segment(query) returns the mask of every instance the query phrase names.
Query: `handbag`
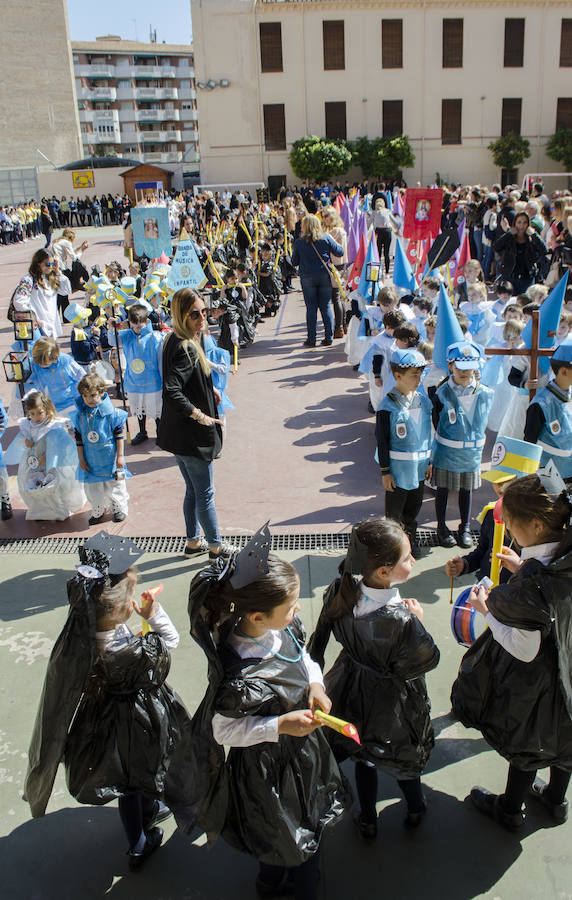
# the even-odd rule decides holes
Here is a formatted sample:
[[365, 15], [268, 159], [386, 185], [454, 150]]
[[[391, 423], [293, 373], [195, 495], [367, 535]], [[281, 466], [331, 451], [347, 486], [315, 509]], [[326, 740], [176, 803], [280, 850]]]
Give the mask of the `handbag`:
[[332, 264], [328, 265], [323, 259], [320, 255], [315, 246], [312, 242], [312, 247], [314, 250], [320, 261], [328, 273], [332, 287], [339, 287], [338, 282], [332, 272]]

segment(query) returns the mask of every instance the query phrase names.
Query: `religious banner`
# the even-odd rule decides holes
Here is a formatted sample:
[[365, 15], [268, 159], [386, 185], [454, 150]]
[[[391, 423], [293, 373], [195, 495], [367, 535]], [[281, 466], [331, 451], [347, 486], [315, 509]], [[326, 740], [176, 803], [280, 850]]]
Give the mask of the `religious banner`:
[[419, 241], [434, 238], [440, 230], [443, 191], [439, 189], [419, 188], [408, 188], [405, 192], [405, 210], [403, 230], [403, 236], [412, 241]]
[[170, 258], [172, 247], [167, 206], [143, 206], [130, 209], [135, 251], [137, 256], [145, 255], [150, 259], [158, 259], [163, 252]]

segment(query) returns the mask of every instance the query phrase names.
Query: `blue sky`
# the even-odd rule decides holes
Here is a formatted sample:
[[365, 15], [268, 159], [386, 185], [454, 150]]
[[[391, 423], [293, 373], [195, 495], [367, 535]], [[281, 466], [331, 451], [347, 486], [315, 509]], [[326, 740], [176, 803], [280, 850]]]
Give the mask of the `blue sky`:
[[169, 43], [188, 43], [191, 39], [191, 25], [190, 0], [120, 0], [97, 0], [96, 4], [87, 3], [83, 0], [67, 0], [69, 24], [71, 40], [95, 40], [96, 36], [107, 34], [119, 34], [123, 39], [149, 41], [150, 24], [157, 32], [157, 41]]

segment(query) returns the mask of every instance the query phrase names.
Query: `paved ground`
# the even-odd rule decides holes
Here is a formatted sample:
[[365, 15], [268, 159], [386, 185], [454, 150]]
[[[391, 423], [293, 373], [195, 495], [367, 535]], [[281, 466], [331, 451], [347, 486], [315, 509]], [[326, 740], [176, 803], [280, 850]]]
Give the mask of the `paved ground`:
[[[255, 865], [220, 842], [209, 854], [200, 835], [192, 842], [176, 833], [172, 823], [167, 823], [165, 845], [139, 877], [128, 875], [122, 831], [115, 808], [80, 807], [69, 798], [61, 771], [45, 819], [31, 821], [21, 795], [29, 737], [49, 652], [66, 616], [65, 582], [77, 560], [70, 555], [0, 553], [0, 834], [1, 896], [7, 900], [96, 900], [108, 895], [121, 900], [252, 900]], [[437, 741], [424, 781], [431, 811], [416, 834], [402, 829], [403, 803], [391, 778], [380, 780], [380, 836], [373, 846], [360, 843], [348, 818], [326, 835], [324, 843], [322, 897], [331, 900], [348, 897], [447, 898], [462, 900], [480, 896], [500, 899], [572, 900], [571, 825], [554, 828], [541, 811], [532, 807], [522, 836], [511, 836], [477, 814], [464, 799], [472, 785], [479, 782], [496, 791], [503, 787], [507, 766], [475, 732], [465, 730], [449, 717], [449, 692], [462, 654], [449, 629], [448, 581], [442, 571], [448, 553], [435, 549], [417, 567], [407, 590], [425, 606], [425, 623], [441, 647], [441, 665], [428, 677]], [[373, 419], [366, 414], [367, 391], [347, 365], [340, 345], [327, 350], [304, 351], [303, 306], [299, 294], [289, 295], [281, 318], [264, 322], [255, 345], [244, 355], [229, 392], [238, 409], [230, 417], [224, 455], [216, 467], [217, 507], [225, 534], [249, 532], [270, 517], [275, 533], [343, 532], [353, 522], [384, 509], [373, 457]], [[129, 448], [131, 511], [122, 531], [131, 535], [182, 535], [181, 481], [168, 456], [147, 445], [141, 450]], [[169, 679], [193, 712], [204, 690], [205, 665], [187, 633], [186, 598], [190, 577], [198, 567], [172, 555], [147, 553], [140, 565], [145, 585], [165, 583], [164, 601], [182, 635]], [[316, 620], [324, 586], [335, 576], [339, 555], [284, 553], [298, 568], [302, 582], [302, 616], [309, 630]], [[27, 524], [14, 490], [16, 519], [0, 526], [0, 537], [89, 533], [86, 512], [60, 524]], [[0, 322], [12, 290], [40, 241], [0, 251]], [[89, 230], [88, 265], [120, 256], [118, 228]], [[423, 507], [422, 523], [434, 524], [432, 494]], [[0, 349], [5, 353], [11, 330], [0, 328]], [[485, 487], [475, 502], [475, 510], [489, 494]], [[328, 665], [335, 656], [335, 646], [330, 647]]]

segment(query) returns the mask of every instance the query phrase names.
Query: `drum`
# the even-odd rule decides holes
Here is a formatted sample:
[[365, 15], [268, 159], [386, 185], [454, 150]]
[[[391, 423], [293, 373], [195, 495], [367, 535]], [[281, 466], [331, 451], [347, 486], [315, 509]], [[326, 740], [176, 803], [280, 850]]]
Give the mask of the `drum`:
[[469, 647], [475, 642], [477, 636], [475, 630], [477, 614], [468, 599], [472, 588], [470, 587], [463, 590], [456, 599], [451, 615], [451, 629], [454, 637], [459, 644]]

